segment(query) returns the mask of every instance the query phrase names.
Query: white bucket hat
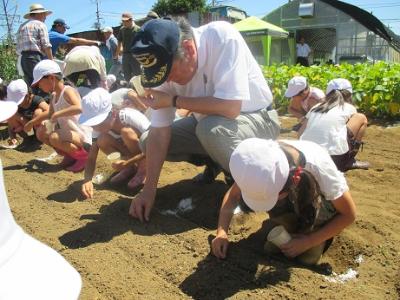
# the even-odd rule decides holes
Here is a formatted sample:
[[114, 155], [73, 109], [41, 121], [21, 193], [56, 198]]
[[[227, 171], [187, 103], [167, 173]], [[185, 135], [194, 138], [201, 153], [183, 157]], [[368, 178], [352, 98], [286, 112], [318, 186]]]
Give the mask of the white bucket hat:
[[105, 89], [101, 88], [97, 88], [86, 95], [82, 99], [82, 113], [79, 119], [79, 124], [89, 126], [94, 126], [99, 124], [103, 122], [107, 117], [112, 109], [111, 96]]
[[0, 159], [0, 284], [0, 299], [38, 299], [45, 300], [62, 299], [67, 300], [78, 299], [82, 284], [80, 275], [59, 253], [25, 233], [22, 229], [15, 221], [13, 217], [9, 206], [4, 184], [2, 163]]
[[50, 11], [46, 9], [40, 4], [32, 4], [29, 9], [29, 12], [24, 15], [25, 20], [26, 19], [29, 19], [31, 14], [46, 13], [47, 16], [53, 13]]
[[273, 208], [278, 200], [279, 193], [286, 183], [289, 173], [289, 164], [285, 155], [276, 141], [254, 138], [250, 138], [241, 142], [231, 155], [229, 166], [232, 175], [235, 181], [241, 190], [243, 199], [250, 208], [255, 211], [268, 211]]
[[107, 32], [113, 33], [113, 28], [108, 26], [104, 27], [101, 31], [104, 33], [108, 33]]
[[52, 74], [62, 73], [59, 64], [58, 64], [54, 61], [53, 60], [45, 59], [36, 64], [33, 71], [33, 81], [31, 85], [32, 86], [34, 86], [45, 76]]
[[0, 122], [3, 122], [7, 120], [11, 117], [17, 112], [18, 106], [15, 102], [9, 101], [0, 101]]
[[9, 101], [14, 102], [18, 105], [22, 103], [25, 97], [28, 93], [28, 87], [25, 81], [21, 79], [19, 79], [11, 81], [7, 87], [7, 96], [6, 100]]
[[307, 87], [307, 80], [305, 77], [301, 76], [296, 76], [289, 80], [287, 89], [285, 93], [285, 97], [290, 98], [298, 94]]
[[347, 79], [341, 78], [337, 78], [328, 82], [327, 88], [326, 91], [326, 95], [328, 95], [331, 91], [336, 90], [340, 91], [342, 90], [346, 90], [350, 92], [351, 93], [353, 92], [351, 83]]

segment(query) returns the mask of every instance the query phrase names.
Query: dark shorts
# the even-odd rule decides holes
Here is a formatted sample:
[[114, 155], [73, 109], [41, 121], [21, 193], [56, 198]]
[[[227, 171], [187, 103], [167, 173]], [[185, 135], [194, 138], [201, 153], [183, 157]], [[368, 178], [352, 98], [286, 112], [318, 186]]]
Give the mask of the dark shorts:
[[354, 140], [355, 142], [354, 136], [351, 130], [347, 127], [347, 141], [349, 149], [346, 153], [339, 155], [331, 155], [331, 157], [338, 169], [340, 171], [344, 172], [348, 170], [348, 166], [352, 164], [354, 161], [354, 156], [355, 158], [354, 151]]

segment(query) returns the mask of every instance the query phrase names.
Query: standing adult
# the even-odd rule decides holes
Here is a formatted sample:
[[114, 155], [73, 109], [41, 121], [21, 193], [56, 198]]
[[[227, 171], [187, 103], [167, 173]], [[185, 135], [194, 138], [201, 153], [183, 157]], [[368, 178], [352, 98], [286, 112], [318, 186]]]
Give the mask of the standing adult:
[[49, 36], [50, 42], [52, 46], [52, 54], [54, 57], [58, 49], [61, 44], [87, 45], [89, 46], [94, 45], [98, 46], [102, 43], [100, 41], [90, 40], [82, 38], [68, 37], [70, 36], [65, 35], [66, 30], [70, 28], [63, 19], [59, 18], [54, 20], [51, 30], [49, 32]]
[[118, 41], [117, 50], [113, 59], [117, 59], [122, 51], [122, 66], [124, 77], [127, 82], [134, 76], [140, 74], [140, 66], [137, 60], [133, 56], [130, 49], [132, 45], [132, 42], [136, 34], [141, 28], [135, 24], [133, 20], [133, 16], [130, 12], [126, 12], [122, 14], [122, 26], [120, 29], [118, 36]]
[[[112, 60], [111, 64], [111, 68], [109, 69], [108, 74], [111, 74], [116, 76], [117, 78], [122, 68], [120, 57], [117, 54], [118, 41], [116, 37], [114, 36], [112, 27], [106, 27], [102, 29], [102, 32], [105, 38], [105, 44], [107, 48], [111, 55], [110, 55]], [[107, 59], [106, 62], [107, 64]]]
[[300, 37], [299, 43], [297, 43], [296, 48], [297, 58], [297, 62], [295, 63], [308, 67], [309, 65], [309, 57], [312, 51], [308, 44], [306, 43], [304, 37]]
[[[157, 184], [162, 166], [165, 160], [176, 161], [189, 161], [194, 155], [210, 157], [225, 170], [229, 171], [229, 158], [236, 146], [243, 140], [251, 137], [276, 138], [279, 133], [279, 123], [276, 111], [272, 107], [273, 98], [269, 87], [258, 65], [241, 35], [232, 25], [226, 22], [213, 22], [198, 28], [192, 28], [186, 19], [180, 17], [177, 21], [162, 19], [150, 20], [144, 24], [134, 41], [132, 52], [143, 67], [141, 77], [143, 86], [147, 88], [148, 96], [142, 99], [153, 109], [150, 130], [141, 137], [142, 152], [146, 154], [147, 177], [142, 192], [131, 202], [130, 213], [133, 217], [148, 221], [155, 200]], [[174, 121], [176, 108], [184, 108], [194, 113], [190, 116]]]
[[47, 27], [44, 22], [47, 16], [51, 14], [52, 12], [46, 9], [40, 4], [32, 4], [28, 13], [24, 15], [24, 19], [29, 19], [20, 26], [17, 32], [17, 54], [21, 56], [21, 67], [24, 74], [24, 78], [28, 85], [31, 85], [33, 78], [33, 70], [36, 64], [46, 57], [49, 59], [54, 59], [50, 48], [52, 47], [49, 39]]

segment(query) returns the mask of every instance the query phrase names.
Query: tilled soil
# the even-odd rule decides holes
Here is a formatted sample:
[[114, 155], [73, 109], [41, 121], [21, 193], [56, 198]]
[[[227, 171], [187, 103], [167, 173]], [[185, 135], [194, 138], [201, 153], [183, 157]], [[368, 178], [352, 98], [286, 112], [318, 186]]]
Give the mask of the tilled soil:
[[[18, 223], [30, 234], [57, 250], [81, 273], [83, 281], [81, 299], [223, 299], [227, 298], [242, 299], [400, 299], [400, 293], [400, 179], [400, 127], [387, 127], [372, 125], [368, 129], [363, 152], [359, 153], [359, 158], [370, 162], [372, 167], [369, 171], [353, 170], [346, 174], [358, 211], [357, 221], [338, 236], [331, 247], [323, 257], [320, 265], [312, 269], [291, 263], [282, 257], [267, 257], [262, 252], [262, 241], [264, 237], [258, 230], [267, 214], [240, 214], [235, 216], [230, 233], [231, 243], [227, 260], [218, 260], [210, 254], [209, 243], [215, 233], [219, 207], [223, 196], [228, 187], [220, 174], [216, 183], [205, 185], [195, 183], [190, 179], [203, 170], [185, 163], [166, 163], [163, 168], [155, 207], [149, 223], [143, 224], [128, 215], [129, 203], [138, 190], [131, 191], [123, 186], [113, 187], [106, 183], [96, 187], [94, 199], [83, 200], [80, 196], [80, 185], [83, 174], [73, 174], [59, 169], [56, 165], [60, 156], [46, 163], [35, 159], [50, 156], [53, 151], [48, 146], [30, 147], [22, 151], [10, 150], [0, 150], [5, 172], [6, 187], [11, 208]], [[173, 214], [181, 200], [191, 198], [194, 210]], [[349, 267], [359, 274], [355, 277], [341, 284], [339, 274], [349, 274]], [[107, 172], [111, 169], [101, 155], [97, 173]], [[284, 128], [294, 124], [294, 120], [284, 118]], [[284, 133], [282, 137], [294, 135]]]

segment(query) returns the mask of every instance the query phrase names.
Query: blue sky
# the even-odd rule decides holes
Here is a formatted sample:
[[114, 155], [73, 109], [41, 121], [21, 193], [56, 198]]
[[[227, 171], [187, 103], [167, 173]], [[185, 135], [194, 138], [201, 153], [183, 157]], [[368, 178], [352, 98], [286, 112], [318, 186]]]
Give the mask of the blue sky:
[[[53, 14], [48, 17], [46, 21], [46, 26], [51, 27], [52, 21], [56, 18], [64, 18], [71, 29], [66, 33], [71, 33], [88, 30], [91, 30], [96, 20], [96, 0], [69, 0], [65, 1], [49, 0], [32, 0], [28, 1], [24, 0], [8, 0], [10, 9], [16, 7], [21, 23], [23, 20], [23, 15], [29, 11], [29, 6], [33, 3], [40, 3], [46, 8], [53, 11]], [[121, 12], [130, 11], [134, 13], [134, 18], [140, 18], [146, 15], [156, 1], [152, 0], [99, 0], [99, 9], [101, 18], [102, 26], [115, 26], [119, 24]], [[388, 0], [383, 0], [379, 1], [373, 0], [350, 0], [345, 2], [358, 6], [370, 12], [371, 12], [398, 34], [400, 34], [400, 18], [398, 13], [400, 8], [400, 1]], [[289, 0], [231, 0], [229, 1], [217, 1], [225, 4], [239, 7], [246, 11], [250, 15], [261, 17], [284, 4]], [[0, 38], [5, 34], [4, 26], [0, 30]], [[18, 25], [14, 25], [14, 30], [18, 29]]]

